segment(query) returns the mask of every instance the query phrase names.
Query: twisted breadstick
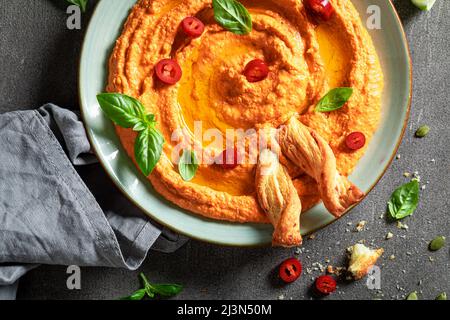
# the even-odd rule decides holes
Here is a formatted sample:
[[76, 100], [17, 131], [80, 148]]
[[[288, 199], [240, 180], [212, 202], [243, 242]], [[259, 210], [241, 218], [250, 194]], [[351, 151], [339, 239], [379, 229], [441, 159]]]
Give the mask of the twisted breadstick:
[[269, 219], [274, 227], [272, 244], [275, 246], [282, 246], [286, 247], [299, 245], [303, 242], [300, 233], [300, 223], [301, 203], [297, 192], [289, 175], [283, 165], [279, 163], [277, 155], [265, 148], [260, 154], [256, 174], [256, 188], [259, 204], [267, 214]]
[[317, 182], [320, 194], [325, 206], [334, 216], [339, 217], [352, 205], [362, 199], [364, 193], [355, 186], [345, 177], [340, 175], [336, 168], [336, 159], [328, 143], [313, 130], [302, 124], [296, 117], [292, 117], [281, 129], [280, 136], [280, 144], [281, 150], [286, 157], [302, 169]]

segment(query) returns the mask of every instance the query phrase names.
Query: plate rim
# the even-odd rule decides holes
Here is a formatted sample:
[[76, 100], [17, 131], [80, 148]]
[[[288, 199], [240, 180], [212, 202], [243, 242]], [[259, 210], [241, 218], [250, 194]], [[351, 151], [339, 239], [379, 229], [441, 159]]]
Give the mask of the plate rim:
[[[91, 146], [91, 149], [99, 161], [100, 165], [107, 174], [108, 178], [112, 181], [114, 185], [130, 202], [141, 210], [145, 216], [153, 220], [164, 227], [180, 234], [196, 240], [223, 246], [250, 248], [265, 247], [270, 245], [270, 241], [266, 243], [262, 242], [257, 244], [243, 244], [229, 243], [203, 237], [175, 227], [165, 222], [160, 219], [148, 209], [145, 208], [125, 190], [110, 171], [103, 161], [99, 147], [94, 141], [93, 133], [88, 129], [87, 114], [87, 108], [82, 104], [81, 80], [83, 59], [88, 35], [93, 26], [93, 19], [96, 15], [101, 3], [107, 0], [99, 0], [96, 4], [89, 21], [83, 39], [78, 64], [78, 76], [77, 78], [78, 96], [81, 118], [86, 129], [86, 133]], [[357, 203], [349, 208], [339, 217], [334, 218], [333, 220], [319, 227], [315, 228], [304, 235], [307, 236], [325, 228], [344, 217], [353, 209], [365, 200], [365, 199], [384, 176], [391, 165], [403, 140], [409, 120], [412, 103], [413, 85], [413, 67], [410, 47], [402, 21], [392, 1], [388, 0], [389, 7], [394, 14], [396, 23], [399, 28], [403, 42], [406, 48], [406, 53], [409, 69], [408, 79], [409, 79], [407, 108], [401, 132], [396, 142], [392, 153], [381, 173], [370, 186], [362, 199]]]

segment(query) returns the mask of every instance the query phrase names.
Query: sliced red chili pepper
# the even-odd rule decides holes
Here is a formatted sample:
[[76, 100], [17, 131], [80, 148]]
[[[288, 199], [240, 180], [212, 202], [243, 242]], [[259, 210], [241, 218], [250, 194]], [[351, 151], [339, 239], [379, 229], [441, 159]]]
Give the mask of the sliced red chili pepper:
[[157, 78], [161, 81], [166, 84], [170, 84], [171, 85], [176, 83], [181, 79], [182, 73], [181, 67], [179, 65], [176, 60], [170, 59], [163, 59], [157, 63], [155, 67], [155, 71]]
[[229, 170], [236, 168], [238, 165], [238, 151], [236, 147], [233, 149], [227, 149], [222, 152], [218, 159], [218, 163], [222, 166], [222, 168]]
[[182, 28], [186, 35], [190, 36], [188, 37], [196, 38], [200, 37], [203, 33], [205, 29], [205, 26], [202, 21], [197, 18], [193, 17], [187, 17], [182, 20], [181, 24]]
[[284, 282], [289, 283], [293, 282], [299, 278], [301, 274], [302, 270], [302, 266], [299, 260], [295, 258], [291, 258], [286, 260], [280, 265], [279, 271], [279, 275], [280, 277]]
[[337, 285], [336, 281], [333, 277], [326, 275], [323, 276], [320, 276], [316, 279], [315, 284], [315, 288], [317, 292], [318, 293], [322, 295], [328, 295], [336, 290]]
[[304, 4], [308, 11], [314, 16], [324, 21], [329, 21], [332, 16], [334, 12], [334, 8], [329, 0], [304, 0]]
[[365, 146], [366, 140], [365, 136], [363, 133], [359, 132], [352, 132], [346, 137], [345, 142], [347, 147], [352, 150], [356, 150], [360, 149]]
[[249, 82], [256, 82], [264, 80], [268, 75], [269, 71], [269, 69], [267, 65], [263, 60], [259, 59], [255, 59], [255, 60], [250, 61], [246, 66], [244, 70], [244, 74]]

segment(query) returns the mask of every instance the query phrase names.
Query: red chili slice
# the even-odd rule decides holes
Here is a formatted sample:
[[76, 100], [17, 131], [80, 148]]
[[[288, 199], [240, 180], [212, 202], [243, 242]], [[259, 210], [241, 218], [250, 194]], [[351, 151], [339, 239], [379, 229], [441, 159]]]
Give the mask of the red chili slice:
[[366, 140], [365, 136], [363, 133], [359, 132], [352, 132], [346, 137], [345, 142], [346, 146], [350, 149], [352, 150], [356, 150], [360, 149], [365, 146]]
[[158, 79], [163, 82], [163, 83], [172, 85], [176, 83], [181, 79], [182, 73], [181, 67], [179, 65], [176, 60], [170, 59], [163, 59], [156, 64], [155, 68], [155, 72]]
[[244, 70], [244, 74], [249, 82], [256, 82], [264, 80], [268, 75], [269, 71], [269, 69], [267, 65], [263, 60], [259, 59], [255, 59], [255, 60], [250, 61], [246, 66]]
[[219, 157], [220, 161], [221, 162], [219, 162], [222, 167], [223, 168], [229, 170], [236, 168], [238, 165], [238, 152], [236, 146], [233, 150], [229, 149], [224, 150]]
[[334, 12], [334, 8], [329, 0], [304, 0], [304, 2], [305, 6], [312, 15], [324, 21], [329, 21], [332, 16]]
[[326, 275], [322, 276], [320, 276], [316, 279], [315, 284], [315, 288], [319, 294], [324, 295], [328, 295], [336, 290], [337, 285], [336, 281], [333, 277]]
[[289, 283], [293, 282], [299, 278], [301, 274], [302, 270], [302, 266], [299, 260], [295, 258], [291, 258], [286, 260], [280, 265], [279, 271], [279, 275], [280, 277], [284, 282]]
[[182, 20], [181, 24], [182, 28], [186, 35], [187, 35], [193, 38], [197, 38], [201, 36], [205, 30], [205, 26], [202, 21], [201, 22], [198, 18], [192, 17], [187, 17]]

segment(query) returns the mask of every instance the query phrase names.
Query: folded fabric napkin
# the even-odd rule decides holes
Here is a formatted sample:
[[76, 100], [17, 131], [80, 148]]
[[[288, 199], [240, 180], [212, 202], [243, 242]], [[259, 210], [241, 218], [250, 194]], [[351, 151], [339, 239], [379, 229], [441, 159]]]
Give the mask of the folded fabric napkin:
[[37, 110], [12, 112], [0, 115], [0, 299], [10, 299], [15, 297], [18, 279], [29, 270], [40, 264], [119, 267], [134, 270], [140, 266], [150, 248], [165, 252], [173, 252], [186, 242], [187, 238], [173, 233], [150, 220], [118, 191], [96, 162], [82, 123], [74, 112], [49, 104]]

